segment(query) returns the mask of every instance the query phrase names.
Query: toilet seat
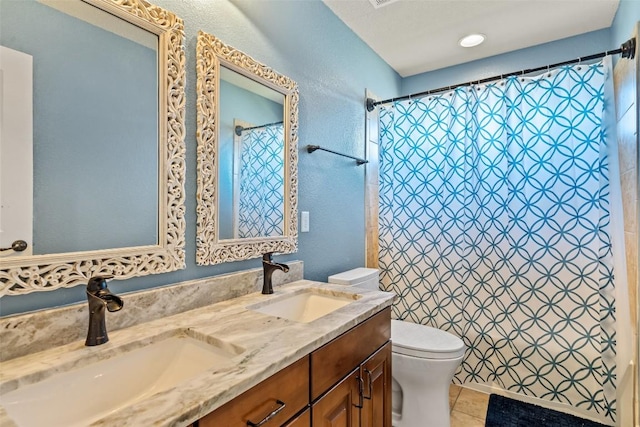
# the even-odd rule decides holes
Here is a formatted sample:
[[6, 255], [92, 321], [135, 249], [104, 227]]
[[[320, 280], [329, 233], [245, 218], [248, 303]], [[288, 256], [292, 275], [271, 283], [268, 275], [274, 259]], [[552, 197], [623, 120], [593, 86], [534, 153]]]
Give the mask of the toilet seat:
[[392, 350], [394, 353], [426, 359], [455, 359], [464, 355], [465, 347], [463, 341], [454, 335], [442, 330], [419, 324], [397, 320], [391, 320], [391, 332]]

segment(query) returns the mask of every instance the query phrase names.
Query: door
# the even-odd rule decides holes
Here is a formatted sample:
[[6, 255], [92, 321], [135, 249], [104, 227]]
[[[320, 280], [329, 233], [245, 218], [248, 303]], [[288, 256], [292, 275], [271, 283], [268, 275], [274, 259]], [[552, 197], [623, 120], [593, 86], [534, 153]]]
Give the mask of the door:
[[0, 252], [0, 257], [32, 255], [33, 179], [33, 126], [32, 103], [33, 96], [32, 79], [32, 56], [0, 45], [0, 248], [11, 247], [15, 240], [25, 240], [28, 248], [20, 253], [10, 250]]
[[312, 425], [315, 427], [359, 427], [361, 402], [360, 393], [360, 378], [359, 369], [356, 369], [314, 404], [312, 408]]

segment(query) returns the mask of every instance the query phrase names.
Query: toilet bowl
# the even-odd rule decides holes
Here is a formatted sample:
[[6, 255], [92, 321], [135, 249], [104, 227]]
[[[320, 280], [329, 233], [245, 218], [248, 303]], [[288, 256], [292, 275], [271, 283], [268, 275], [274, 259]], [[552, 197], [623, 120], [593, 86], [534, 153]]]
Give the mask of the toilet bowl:
[[[461, 339], [447, 332], [427, 326], [399, 320], [391, 320], [392, 359], [392, 415], [394, 427], [449, 427], [450, 423], [448, 397], [449, 385], [464, 356], [465, 347]], [[358, 268], [328, 277], [329, 283], [360, 287], [368, 289], [379, 289], [379, 278], [378, 269]]]

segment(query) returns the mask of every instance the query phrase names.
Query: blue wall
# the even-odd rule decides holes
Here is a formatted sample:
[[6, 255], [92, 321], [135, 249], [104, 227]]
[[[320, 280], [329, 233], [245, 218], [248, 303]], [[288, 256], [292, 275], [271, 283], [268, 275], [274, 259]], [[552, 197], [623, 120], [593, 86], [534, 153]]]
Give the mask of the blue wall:
[[[234, 0], [152, 0], [156, 4], [173, 12], [184, 20], [187, 79], [186, 94], [186, 136], [187, 158], [186, 207], [186, 270], [110, 283], [110, 289], [117, 293], [147, 288], [244, 269], [260, 267], [261, 263], [258, 259], [205, 267], [195, 265], [196, 204], [196, 87], [196, 42], [198, 30], [206, 31], [298, 82], [300, 93], [299, 118], [299, 210], [310, 212], [311, 232], [299, 234], [299, 253], [275, 257], [279, 261], [300, 259], [305, 261], [305, 278], [323, 280], [335, 272], [364, 265], [365, 256], [364, 207], [364, 168], [355, 166], [354, 162], [325, 152], [307, 153], [303, 148], [309, 143], [360, 156], [364, 154], [365, 111], [363, 107], [365, 87], [384, 97], [398, 96], [402, 79], [349, 29], [319, 0], [271, 1]], [[86, 300], [83, 286], [73, 288], [0, 298], [0, 314], [4, 315]]]
[[[638, 21], [640, 21], [640, 1], [636, 0], [621, 0], [611, 28], [611, 47], [616, 48], [632, 36], [634, 28]], [[640, 40], [635, 40], [639, 43], [640, 43]]]

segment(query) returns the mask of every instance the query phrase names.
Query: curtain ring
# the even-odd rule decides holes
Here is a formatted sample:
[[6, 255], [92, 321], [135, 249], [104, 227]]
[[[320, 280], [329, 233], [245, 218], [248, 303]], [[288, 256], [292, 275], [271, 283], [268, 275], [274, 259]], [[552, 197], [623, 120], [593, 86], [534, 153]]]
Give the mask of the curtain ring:
[[550, 66], [551, 65], [547, 65], [547, 69], [548, 77], [551, 77]]

